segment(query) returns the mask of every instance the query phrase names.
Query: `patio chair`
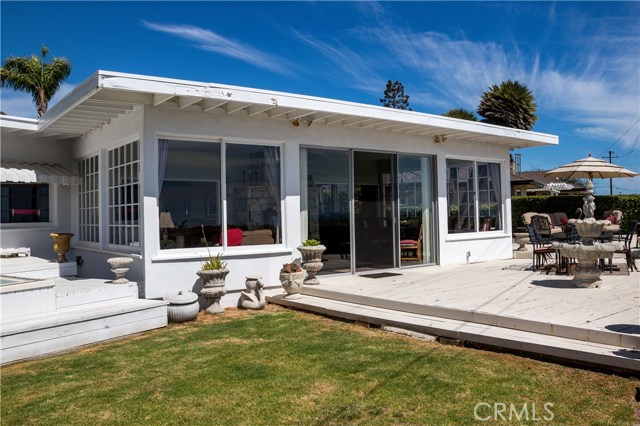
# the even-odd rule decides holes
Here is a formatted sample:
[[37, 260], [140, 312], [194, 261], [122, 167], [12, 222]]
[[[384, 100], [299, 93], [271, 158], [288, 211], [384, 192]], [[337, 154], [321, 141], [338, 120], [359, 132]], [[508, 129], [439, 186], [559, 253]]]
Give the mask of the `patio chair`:
[[531, 216], [531, 224], [536, 226], [540, 234], [544, 238], [551, 239], [552, 237], [557, 240], [563, 240], [566, 238], [566, 234], [562, 232], [553, 232], [553, 226], [548, 215], [538, 214]]
[[419, 230], [418, 236], [418, 240], [405, 239], [400, 241], [401, 261], [417, 261], [422, 264], [422, 237], [423, 239], [422, 225], [420, 225]]
[[[636, 264], [634, 255], [631, 249], [631, 242], [633, 238], [634, 233], [636, 229], [637, 221], [630, 221], [627, 230], [624, 241], [624, 246], [622, 250], [615, 251], [615, 254], [625, 254], [626, 266], [631, 273], [634, 269], [638, 273], [638, 268]], [[613, 266], [610, 264], [610, 271], [612, 274]]]
[[557, 255], [556, 249], [550, 245], [550, 239], [542, 237], [535, 223], [528, 226], [528, 229], [530, 241], [533, 247], [533, 268], [535, 271], [552, 259], [553, 254]]

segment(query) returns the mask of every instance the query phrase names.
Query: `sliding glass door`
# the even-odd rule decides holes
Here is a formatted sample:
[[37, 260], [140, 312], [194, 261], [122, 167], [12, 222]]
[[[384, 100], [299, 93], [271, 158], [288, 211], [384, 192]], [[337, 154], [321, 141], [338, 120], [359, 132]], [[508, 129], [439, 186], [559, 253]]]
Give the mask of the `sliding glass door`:
[[319, 274], [351, 273], [351, 247], [350, 242], [351, 228], [349, 203], [350, 197], [349, 185], [350, 173], [350, 160], [349, 151], [344, 150], [302, 148], [301, 153], [301, 209], [302, 235], [303, 240], [308, 238], [318, 240], [327, 247], [323, 257], [324, 266]]
[[301, 175], [301, 219], [303, 240], [309, 238], [320, 240], [327, 248], [323, 256], [324, 266], [320, 274], [326, 274], [362, 272], [406, 266], [436, 263], [435, 172], [433, 157], [349, 150], [314, 148], [302, 148], [300, 153]]
[[379, 269], [392, 268], [396, 266], [395, 235], [395, 210], [394, 206], [395, 192], [394, 165], [395, 155], [385, 153], [365, 152], [355, 151], [353, 155], [354, 173], [354, 218], [355, 268], [356, 272]]

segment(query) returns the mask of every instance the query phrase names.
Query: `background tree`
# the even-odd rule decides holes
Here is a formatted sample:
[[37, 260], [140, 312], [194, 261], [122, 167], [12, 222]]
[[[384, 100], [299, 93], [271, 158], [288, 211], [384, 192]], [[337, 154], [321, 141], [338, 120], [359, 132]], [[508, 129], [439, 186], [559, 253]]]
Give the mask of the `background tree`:
[[454, 108], [456, 109], [451, 109], [444, 113], [443, 116], [472, 121], [478, 121], [476, 115], [472, 112], [468, 110], [461, 108]]
[[380, 101], [383, 105], [385, 107], [412, 111], [412, 109], [409, 105], [409, 95], [405, 95], [404, 90], [404, 85], [400, 82], [396, 80], [395, 82], [388, 80], [384, 94], [384, 98], [381, 98]]
[[480, 103], [477, 108], [477, 113], [484, 118], [483, 122], [514, 128], [526, 130], [531, 130], [538, 118], [535, 114], [537, 106], [532, 92], [524, 85], [516, 81], [509, 80], [500, 84], [500, 86], [493, 85], [490, 90], [483, 93]]
[[43, 44], [40, 57], [33, 55], [29, 57], [16, 57], [10, 56], [4, 61], [3, 65], [0, 69], [0, 86], [30, 93], [36, 106], [39, 118], [46, 113], [48, 107], [48, 103], [60, 86], [62, 82], [70, 75], [71, 69], [71, 63], [65, 58], [61, 58], [53, 57], [51, 63], [45, 63], [45, 58], [49, 51]]

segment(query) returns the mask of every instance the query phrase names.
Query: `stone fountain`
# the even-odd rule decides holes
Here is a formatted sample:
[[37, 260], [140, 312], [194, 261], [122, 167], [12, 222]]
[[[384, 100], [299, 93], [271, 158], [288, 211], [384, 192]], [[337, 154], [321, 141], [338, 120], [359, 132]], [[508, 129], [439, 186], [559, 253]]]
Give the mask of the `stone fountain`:
[[595, 241], [606, 225], [610, 225], [610, 221], [606, 220], [597, 220], [593, 217], [595, 210], [595, 204], [593, 194], [593, 185], [590, 179], [587, 182], [587, 193], [583, 200], [583, 211], [585, 215], [585, 219], [572, 219], [567, 222], [576, 227], [576, 231], [581, 238], [581, 244], [555, 243], [552, 245], [561, 252], [561, 256], [578, 259], [578, 265], [575, 266], [573, 282], [576, 287], [589, 288], [600, 287], [602, 282], [600, 278], [601, 272], [598, 263], [600, 259], [608, 258], [612, 258], [615, 251], [623, 249], [623, 245], [619, 243], [599, 243]]

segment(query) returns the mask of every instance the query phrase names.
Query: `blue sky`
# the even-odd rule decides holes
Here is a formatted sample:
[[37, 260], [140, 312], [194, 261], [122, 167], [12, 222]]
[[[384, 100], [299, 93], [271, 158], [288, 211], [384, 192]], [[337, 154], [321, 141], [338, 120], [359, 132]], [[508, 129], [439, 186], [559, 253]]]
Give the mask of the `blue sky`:
[[[38, 53], [42, 42], [50, 48], [52, 55], [67, 57], [73, 64], [72, 73], [54, 100], [65, 94], [98, 69], [253, 87], [379, 105], [387, 79], [402, 81], [414, 110], [438, 115], [454, 107], [475, 110], [483, 91], [507, 79], [518, 80], [532, 89], [537, 102], [539, 120], [533, 130], [560, 135], [560, 146], [520, 150], [523, 170], [549, 169], [589, 155], [601, 157], [614, 150], [615, 163], [640, 172], [640, 2], [182, 2], [14, 2], [2, 0], [0, 53], [3, 60], [9, 55], [20, 56]], [[2, 89], [2, 109], [6, 114], [36, 117], [30, 96]], [[614, 180], [614, 193], [640, 193], [640, 178]], [[609, 180], [595, 180], [597, 193], [609, 193]]]

